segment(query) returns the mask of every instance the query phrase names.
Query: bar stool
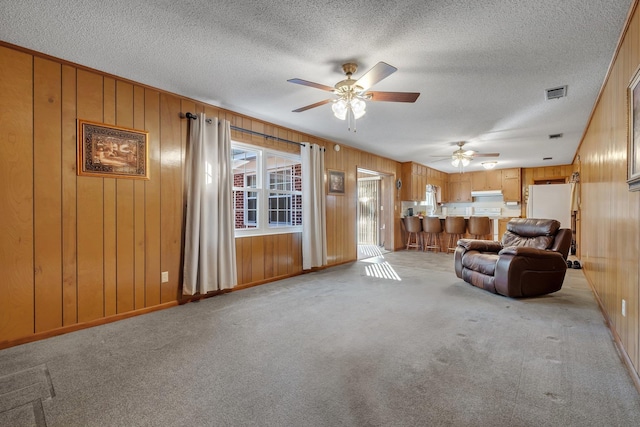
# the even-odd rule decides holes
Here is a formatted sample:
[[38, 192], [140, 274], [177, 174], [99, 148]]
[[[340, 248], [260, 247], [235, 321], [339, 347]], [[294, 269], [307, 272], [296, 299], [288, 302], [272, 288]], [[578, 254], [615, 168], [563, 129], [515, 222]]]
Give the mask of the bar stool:
[[423, 251], [427, 251], [429, 249], [433, 249], [438, 252], [441, 250], [441, 243], [442, 225], [440, 219], [437, 217], [424, 217], [422, 221], [422, 227], [424, 235], [423, 240]]
[[466, 225], [464, 217], [458, 216], [447, 216], [445, 219], [445, 231], [449, 236], [447, 248], [447, 253], [450, 251], [455, 251], [457, 245], [457, 241], [463, 237], [466, 231]]
[[468, 231], [472, 238], [477, 239], [485, 239], [489, 235], [491, 235], [491, 222], [489, 217], [483, 216], [484, 217], [471, 216], [468, 221]]
[[406, 249], [412, 248], [421, 249], [421, 242], [420, 235], [422, 231], [422, 225], [420, 219], [416, 216], [412, 216], [406, 217], [404, 219], [405, 228], [408, 234], [408, 238], [406, 246]]

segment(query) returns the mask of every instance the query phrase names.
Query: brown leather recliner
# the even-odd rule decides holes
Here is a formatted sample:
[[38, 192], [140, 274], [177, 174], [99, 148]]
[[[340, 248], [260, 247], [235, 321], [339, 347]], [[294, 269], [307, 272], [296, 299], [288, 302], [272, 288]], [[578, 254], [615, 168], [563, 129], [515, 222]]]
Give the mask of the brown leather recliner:
[[454, 266], [457, 277], [477, 287], [509, 297], [531, 297], [555, 292], [561, 289], [567, 268], [566, 260], [571, 242], [571, 229], [560, 229], [559, 221], [548, 219], [515, 218], [510, 220], [501, 242], [487, 240], [459, 239], [454, 256]]

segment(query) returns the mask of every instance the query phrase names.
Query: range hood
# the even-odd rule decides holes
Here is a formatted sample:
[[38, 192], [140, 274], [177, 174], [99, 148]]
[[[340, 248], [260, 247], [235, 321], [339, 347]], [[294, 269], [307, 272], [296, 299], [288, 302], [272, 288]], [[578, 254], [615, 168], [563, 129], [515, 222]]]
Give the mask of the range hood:
[[488, 190], [484, 191], [472, 191], [471, 194], [472, 197], [489, 197], [502, 196], [502, 191], [500, 190]]

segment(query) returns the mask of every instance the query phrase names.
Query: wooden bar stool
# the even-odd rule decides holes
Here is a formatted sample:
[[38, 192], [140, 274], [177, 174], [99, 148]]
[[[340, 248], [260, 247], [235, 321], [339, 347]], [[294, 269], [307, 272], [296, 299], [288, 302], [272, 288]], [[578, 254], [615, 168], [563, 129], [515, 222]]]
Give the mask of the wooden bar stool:
[[441, 235], [443, 230], [441, 222], [438, 217], [424, 217], [422, 221], [422, 229], [424, 234], [423, 239], [423, 251], [427, 251], [428, 249], [432, 249], [438, 252], [441, 250]]
[[404, 219], [405, 228], [408, 234], [408, 238], [406, 246], [407, 250], [411, 248], [421, 249], [421, 239], [420, 235], [422, 231], [422, 226], [420, 218], [416, 216], [412, 216], [406, 217]]
[[463, 237], [466, 232], [466, 223], [464, 217], [458, 216], [447, 216], [445, 219], [445, 231], [448, 235], [447, 253], [450, 251], [455, 251], [457, 245], [457, 241]]
[[468, 231], [472, 238], [477, 239], [485, 239], [491, 234], [491, 221], [489, 217], [483, 216], [484, 217], [471, 216], [468, 221]]

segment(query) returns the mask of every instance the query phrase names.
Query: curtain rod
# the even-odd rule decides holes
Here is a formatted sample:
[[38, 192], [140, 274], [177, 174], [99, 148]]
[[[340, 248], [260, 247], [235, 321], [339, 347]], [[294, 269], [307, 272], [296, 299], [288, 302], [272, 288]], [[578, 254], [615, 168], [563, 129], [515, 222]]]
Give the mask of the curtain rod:
[[[252, 135], [261, 136], [267, 139], [272, 139], [283, 142], [294, 144], [301, 146], [306, 146], [306, 144], [285, 139], [269, 135], [255, 131], [246, 129], [231, 125], [230, 128], [233, 130], [239, 131], [244, 133], [248, 133]], [[183, 117], [190, 119], [197, 120], [198, 117], [194, 114], [186, 112]], [[206, 121], [209, 122], [209, 120]]]

